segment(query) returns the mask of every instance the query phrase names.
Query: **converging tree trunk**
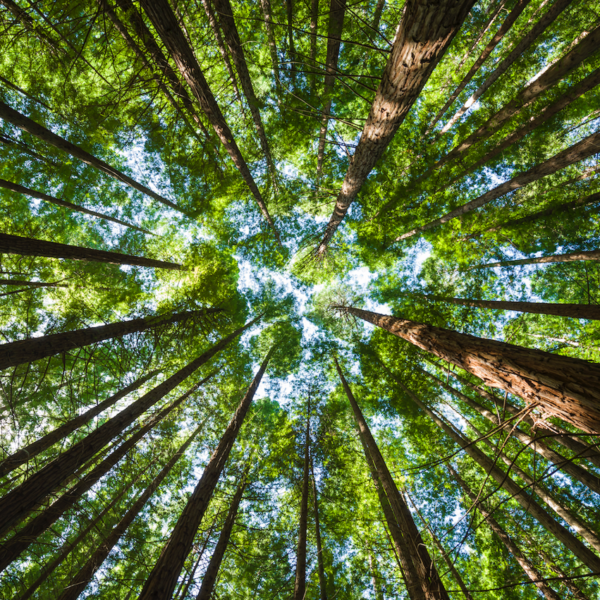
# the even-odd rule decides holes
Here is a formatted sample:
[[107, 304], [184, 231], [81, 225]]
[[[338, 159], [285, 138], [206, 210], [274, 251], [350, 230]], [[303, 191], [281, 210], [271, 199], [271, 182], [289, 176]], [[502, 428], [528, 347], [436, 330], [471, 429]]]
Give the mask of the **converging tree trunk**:
[[313, 501], [315, 525], [315, 533], [317, 552], [318, 574], [319, 578], [320, 594], [321, 600], [327, 600], [327, 594], [326, 589], [327, 585], [325, 573], [323, 552], [321, 534], [318, 501], [318, 492], [315, 478], [313, 457], [311, 453], [310, 460], [313, 495]]
[[279, 70], [279, 60], [276, 42], [272, 24], [272, 14], [270, 0], [261, 0], [261, 4], [270, 52], [273, 71], [275, 79], [276, 88], [279, 93], [281, 86]]
[[317, 250], [317, 254], [324, 254], [330, 241], [375, 165], [389, 144], [450, 43], [461, 26], [474, 3], [474, 0], [409, 0], [406, 4], [400, 25], [374, 101], [357, 147], [337, 199], [334, 211]]
[[272, 348], [265, 358], [210, 459], [196, 487], [178, 520], [170, 537], [144, 585], [138, 600], [167, 600], [171, 598], [174, 591], [183, 566], [192, 546], [194, 538], [205, 513], [243, 422], [275, 348]]
[[478, 377], [491, 387], [496, 387], [517, 395], [531, 403], [541, 405], [546, 412], [590, 433], [600, 433], [600, 366], [587, 361], [522, 347], [494, 340], [481, 338], [390, 316], [386, 316], [356, 308], [339, 306], [334, 308], [367, 321], [446, 361], [451, 363]]
[[585, 261], [596, 261], [600, 260], [600, 250], [594, 250], [592, 251], [581, 251], [564, 254], [555, 255], [514, 260], [502, 261], [473, 266], [468, 270], [521, 265], [536, 264], [544, 264], [564, 262]]
[[34, 256], [114, 264], [138, 266], [153, 268], [161, 268], [173, 270], [184, 270], [185, 268], [180, 264], [130, 255], [114, 251], [106, 251], [42, 240], [18, 236], [4, 233], [0, 233], [0, 253], [12, 254], [24, 256]]

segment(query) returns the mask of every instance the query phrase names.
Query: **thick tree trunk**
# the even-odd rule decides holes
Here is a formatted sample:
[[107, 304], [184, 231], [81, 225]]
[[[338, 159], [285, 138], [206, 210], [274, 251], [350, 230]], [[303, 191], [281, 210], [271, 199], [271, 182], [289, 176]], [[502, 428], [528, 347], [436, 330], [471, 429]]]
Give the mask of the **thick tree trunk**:
[[45, 287], [61, 288], [65, 288], [70, 287], [66, 284], [61, 284], [58, 282], [52, 282], [46, 283], [40, 282], [36, 282], [24, 280], [12, 280], [0, 279], [0, 285], [13, 286], [25, 286], [34, 288]]
[[0, 499], [0, 531], [3, 531], [14, 522], [23, 518], [38, 501], [43, 498], [69, 476], [85, 461], [93, 456], [142, 414], [159, 401], [243, 332], [258, 320], [255, 319], [223, 339], [190, 363], [112, 418], [32, 476], [17, 488]]
[[600, 260], [600, 250], [592, 251], [581, 251], [563, 254], [514, 260], [496, 262], [473, 266], [469, 270], [509, 266], [535, 264], [543, 264], [569, 262], [582, 261], [596, 261]]
[[0, 233], [0, 253], [13, 254], [25, 256], [34, 256], [106, 263], [111, 264], [129, 265], [153, 268], [162, 268], [174, 270], [184, 270], [185, 268], [180, 264], [124, 254], [118, 252], [99, 250], [77, 246]]
[[449, 212], [445, 215], [426, 224], [401, 235], [393, 241], [397, 242], [403, 240], [443, 224], [455, 218], [460, 217], [481, 207], [509, 193], [521, 188], [530, 183], [552, 174], [595, 154], [600, 150], [600, 132], [589, 136], [578, 143], [562, 151], [544, 162], [537, 165], [461, 206]]
[[131, 333], [145, 331], [200, 316], [221, 312], [222, 309], [209, 308], [203, 310], [141, 318], [104, 325], [27, 339], [0, 345], [0, 370], [21, 364], [30, 362], [86, 346], [109, 339], [118, 338]]
[[281, 84], [279, 70], [279, 60], [272, 23], [272, 14], [270, 0], [261, 0], [261, 4], [267, 36], [276, 86], [277, 91], [280, 91]]
[[[438, 302], [498, 310], [505, 310], [529, 313], [551, 315], [574, 318], [580, 318], [594, 320], [600, 320], [600, 305], [570, 304], [566, 304], [535, 302], [503, 301], [478, 300], [459, 298], [455, 298], [433, 295], [425, 295], [417, 294], [432, 301]], [[600, 193], [594, 195], [600, 202]]]
[[72, 488], [40, 514], [30, 521], [0, 548], [0, 573], [5, 569], [41, 535], [51, 527], [63, 514], [80, 500], [84, 493], [88, 491], [105, 475], [135, 446], [138, 441], [166, 416], [188, 398], [203, 382], [200, 382], [168, 406], [152, 417], [145, 426], [143, 426], [87, 474]]
[[320, 129], [317, 162], [317, 186], [321, 179], [328, 121], [332, 103], [331, 95], [333, 90], [338, 69], [338, 62], [346, 5], [346, 0], [330, 0], [326, 65], [326, 73], [324, 81], [323, 103], [324, 101], [322, 121]]
[[196, 487], [177, 522], [171, 536], [149, 576], [140, 595], [138, 600], [167, 600], [171, 598], [174, 591], [182, 568], [192, 546], [193, 541], [234, 443], [274, 350], [273, 347], [268, 353], [224, 433], [217, 447], [213, 453]]
[[246, 477], [245, 473], [242, 479], [233, 498], [231, 505], [218, 541], [202, 581], [201, 588], [195, 600], [210, 600], [213, 594], [214, 589], [217, 576], [229, 542], [241, 500], [246, 487]]
[[253, 195], [263, 215], [269, 224], [279, 242], [279, 235], [265, 203], [245, 161], [240, 151], [199, 65], [187, 41], [167, 0], [141, 0], [141, 4], [160, 37], [200, 105]]
[[142, 377], [141, 377], [115, 394], [95, 406], [32, 443], [9, 456], [0, 463], [0, 477], [5, 476], [22, 464], [30, 460], [59, 441], [63, 439], [70, 433], [87, 423], [94, 417], [115, 404], [121, 399], [136, 390], [160, 372], [156, 370]]
[[413, 401], [417, 405], [456, 443], [501, 487], [520, 504], [522, 508], [532, 516], [543, 527], [567, 548], [593, 572], [600, 572], [600, 558], [586, 546], [565, 527], [555, 519], [529, 494], [524, 490], [511, 478], [497, 466], [496, 461], [490, 458], [480, 450], [469, 440], [427, 406], [401, 382], [396, 379], [397, 383]]
[[60, 596], [58, 600], [76, 600], [90, 582], [96, 572], [102, 565], [111, 551], [144, 507], [146, 503], [162, 483], [178, 460], [186, 451], [203, 427], [204, 423], [201, 423], [188, 439], [172, 457], [150, 484], [139, 497], [93, 553], [85, 564], [73, 578]]
[[546, 352], [464, 334], [441, 328], [349, 307], [339, 307], [338, 309], [378, 326], [424, 350], [473, 374], [491, 387], [496, 387], [518, 395], [528, 402], [541, 405], [546, 412], [590, 433], [600, 433], [600, 366], [580, 359], [556, 355]]
[[317, 254], [324, 254], [330, 241], [375, 165], [393, 138], [398, 129], [472, 7], [474, 0], [408, 0], [385, 70], [358, 145], [336, 201], [335, 209], [317, 250]]
[[297, 557], [293, 600], [304, 600], [306, 588], [307, 537], [309, 482], [310, 454], [310, 399], [309, 397], [307, 412], [307, 418], [305, 438], [303, 473], [299, 524], [298, 529]]
[[31, 119], [19, 113], [3, 102], [0, 102], [0, 118], [26, 132], [95, 168], [166, 205], [180, 212], [185, 212], [175, 204], [146, 187], [82, 149], [57, 135]]
[[320, 600], [327, 600], [327, 594], [326, 590], [327, 584], [324, 565], [324, 561], [320, 526], [320, 522], [318, 502], [318, 493], [314, 471], [313, 457], [311, 453], [310, 461], [311, 463], [311, 470], [314, 508], [315, 528], [315, 533], [317, 552], [318, 573], [320, 590]]
[[67, 209], [85, 214], [124, 226], [148, 234], [154, 235], [147, 230], [101, 213], [96, 212], [46, 194], [32, 190], [15, 183], [0, 179], [0, 188], [6, 189], [38, 199]]
[[184, 600], [187, 596], [189, 589], [194, 582], [195, 574], [204, 553], [209, 542], [216, 523], [216, 517], [209, 529], [201, 549], [198, 553], [198, 556], [192, 568], [186, 582], [182, 581], [179, 590], [173, 595], [174, 600]]
[[369, 452], [377, 473], [391, 506], [396, 520], [402, 531], [402, 536], [405, 540], [409, 554], [402, 562], [408, 566], [412, 565], [412, 573], [405, 572], [409, 594], [414, 599], [421, 598], [447, 600], [449, 597], [447, 593], [410, 512], [399, 492], [364, 418], [362, 413], [336, 359], [335, 364], [345, 392], [353, 410], [360, 432], [365, 444], [365, 450]]
[[[536, 582], [535, 585], [548, 600], [562, 600], [543, 580], [542, 574], [532, 565], [509, 535], [505, 532], [481, 503], [478, 503], [477, 507], [494, 532], [513, 556], [530, 580]], [[451, 466], [447, 465], [452, 477], [454, 478], [470, 499], [474, 503], [478, 501], [477, 497], [471, 490], [466, 483]]]

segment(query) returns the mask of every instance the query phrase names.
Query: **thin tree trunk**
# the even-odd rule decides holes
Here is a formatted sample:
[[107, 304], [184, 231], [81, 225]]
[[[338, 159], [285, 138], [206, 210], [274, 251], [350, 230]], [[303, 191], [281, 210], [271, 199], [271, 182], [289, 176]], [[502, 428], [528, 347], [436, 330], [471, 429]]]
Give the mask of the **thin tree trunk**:
[[456, 443], [501, 487], [512, 497], [543, 527], [567, 548], [593, 572], [600, 572], [600, 558], [586, 546], [572, 533], [549, 514], [537, 501], [496, 465], [496, 461], [491, 459], [452, 426], [428, 407], [410, 390], [396, 378], [397, 383], [413, 401], [419, 407]]
[[143, 193], [179, 212], [185, 213], [182, 209], [172, 202], [156, 193], [147, 187], [140, 184], [128, 176], [77, 146], [71, 143], [29, 118], [16, 111], [0, 100], [0, 118], [39, 139], [65, 152], [91, 166]]
[[590, 600], [573, 582], [565, 572], [557, 565], [556, 565], [554, 560], [538, 545], [534, 550], [539, 553], [541, 558], [550, 569], [562, 578], [563, 582], [576, 600]]
[[210, 540], [210, 538], [216, 522], [216, 516], [215, 520], [209, 529], [205, 540], [202, 547], [198, 553], [198, 557], [188, 577], [186, 583], [182, 582], [178, 592], [174, 595], [174, 599], [179, 600], [184, 600], [188, 593], [189, 589], [194, 581], [195, 574], [203, 555]]
[[170, 472], [181, 456], [185, 453], [205, 424], [201, 423], [187, 440], [173, 456], [139, 497], [93, 553], [85, 564], [71, 580], [59, 598], [59, 600], [76, 600], [85, 589], [117, 543], [144, 507], [147, 502]]
[[592, 251], [581, 251], [563, 254], [514, 260], [505, 261], [501, 261], [470, 267], [469, 270], [518, 265], [539, 264], [559, 263], [579, 261], [596, 261], [600, 260], [600, 250]]
[[338, 307], [343, 311], [373, 324], [450, 363], [454, 364], [481, 379], [489, 386], [503, 389], [509, 393], [515, 393], [529, 402], [541, 405], [548, 413], [590, 433], [600, 432], [600, 410], [597, 405], [600, 398], [600, 366], [586, 361], [488, 339], [481, 338], [415, 322], [382, 315], [352, 307]]
[[205, 574], [198, 594], [195, 600], [210, 600], [213, 592], [222, 561], [224, 557], [235, 522], [240, 502], [246, 487], [246, 474], [244, 474], [231, 503], [230, 508], [218, 541]]
[[509, 54], [487, 78], [484, 82], [464, 104], [443, 128], [441, 133], [448, 131], [460, 118], [513, 64], [555, 20], [567, 7], [571, 4], [572, 0], [556, 0], [550, 8], [521, 40]]
[[376, 600], [384, 600], [382, 591], [378, 581], [379, 575], [377, 568], [376, 559], [373, 558], [373, 554], [370, 548], [368, 552], [369, 563], [369, 567], [371, 572], [371, 576], [374, 594]]
[[118, 338], [131, 333], [140, 332], [201, 316], [221, 312], [223, 309], [209, 308], [202, 310], [140, 318], [110, 324], [43, 336], [30, 338], [0, 345], [0, 370], [41, 359], [110, 339]]
[[[479, 502], [478, 509], [490, 526], [492, 530], [502, 542], [521, 567], [530, 580], [535, 582], [535, 585], [548, 600], [562, 600], [543, 580], [542, 574], [532, 565], [509, 535], [504, 531], [491, 515], [491, 513]], [[447, 467], [451, 475], [464, 491], [472, 502], [477, 502], [477, 498], [466, 483], [449, 464]]]
[[445, 215], [426, 224], [401, 235], [394, 240], [395, 243], [443, 224], [455, 218], [460, 217], [481, 207], [509, 193], [521, 188], [530, 183], [557, 172], [572, 164], [579, 162], [597, 153], [600, 148], [600, 133], [596, 133], [585, 138], [581, 141], [539, 164], [459, 207], [449, 212]]
[[291, 63], [291, 70], [292, 79], [295, 83], [295, 67], [296, 55], [294, 43], [293, 32], [293, 17], [294, 13], [293, 0], [283, 0], [286, 8], [287, 28], [289, 51]]
[[276, 88], [279, 93], [281, 85], [279, 70], [279, 61], [276, 43], [272, 25], [272, 14], [270, 0], [261, 0], [261, 4], [268, 41], [276, 87]]
[[[317, 55], [317, 37], [319, 10], [319, 0], [311, 0], [311, 12], [310, 31], [311, 35], [310, 50], [310, 57], [311, 67], [316, 71], [318, 67], [316, 59]], [[316, 72], [311, 75], [310, 82], [310, 88], [311, 96], [314, 94], [316, 82]]]
[[403, 567], [413, 568], [412, 573], [405, 571], [410, 598], [445, 599], [449, 598], [435, 566], [430, 556], [409, 510], [401, 496], [372, 435], [361, 411], [336, 359], [335, 363], [337, 371], [359, 427], [366, 449], [369, 453], [377, 472], [379, 478], [392, 508], [395, 518], [402, 531], [402, 537], [406, 539], [409, 554], [403, 561]]
[[174, 270], [186, 270], [182, 265], [175, 263], [135, 256], [113, 251], [106, 251], [42, 240], [0, 233], [0, 253], [13, 254], [24, 256], [35, 256], [51, 258], [56, 258], [113, 264], [129, 265], [153, 268], [162, 268]]
[[128, 223], [101, 213], [96, 212], [66, 201], [53, 197], [43, 193], [32, 190], [15, 183], [0, 179], [0, 188], [7, 189], [22, 194], [71, 210], [85, 214], [124, 226], [141, 232], [146, 234], [155, 235], [149, 231], [133, 224]]
[[324, 254], [330, 241], [375, 165], [393, 138], [398, 129], [472, 7], [474, 0], [409, 0], [406, 5], [386, 67], [358, 145], [336, 201], [335, 209], [317, 250], [317, 254]]
[[374, 30], [378, 30], [381, 18], [381, 15], [385, 4], [385, 0], [378, 0], [375, 9], [373, 16], [373, 21], [371, 26]]
[[196, 487], [177, 522], [169, 540], [164, 547], [160, 557], [151, 571], [138, 600], [166, 600], [172, 596], [185, 561], [192, 546], [195, 535], [201, 522], [242, 424], [274, 350], [273, 347], [268, 353], [224, 433], [216, 449], [213, 453]]
[[324, 565], [324, 561], [320, 525], [318, 501], [318, 493], [314, 471], [313, 457], [311, 453], [310, 462], [312, 480], [315, 526], [315, 532], [317, 551], [318, 574], [320, 590], [320, 596], [321, 600], [327, 600], [327, 595], [326, 588], [327, 584]]
[[195, 96], [217, 134], [256, 200], [261, 211], [280, 243], [279, 235], [258, 188], [226, 122], [190, 46], [187, 41], [167, 0], [141, 0], [141, 4], [149, 18]]
[[39, 27], [28, 13], [12, 0], [0, 0], [0, 4], [4, 5], [21, 25], [28, 31], [32, 33], [48, 46], [51, 53], [54, 54], [61, 50], [60, 46], [57, 41], [45, 32], [43, 28]]
[[95, 406], [32, 443], [9, 456], [0, 463], [0, 476], [5, 476], [24, 463], [30, 460], [59, 441], [63, 439], [70, 433], [87, 423], [94, 417], [115, 404], [121, 399], [139, 388], [161, 371], [155, 370], [141, 377], [115, 394]]
[[77, 469], [79, 465], [93, 456], [141, 415], [175, 388], [259, 319], [255, 319], [220, 341], [180, 370], [112, 418], [32, 476], [18, 487], [0, 499], [0, 531], [4, 531], [14, 522], [23, 518], [35, 504], [49, 493]]
[[304, 600], [306, 591], [306, 566], [307, 544], [308, 504], [309, 489], [310, 447], [310, 395], [307, 410], [307, 418], [305, 438], [304, 460], [303, 471], [302, 489], [299, 524], [298, 529], [297, 557], [293, 600]]

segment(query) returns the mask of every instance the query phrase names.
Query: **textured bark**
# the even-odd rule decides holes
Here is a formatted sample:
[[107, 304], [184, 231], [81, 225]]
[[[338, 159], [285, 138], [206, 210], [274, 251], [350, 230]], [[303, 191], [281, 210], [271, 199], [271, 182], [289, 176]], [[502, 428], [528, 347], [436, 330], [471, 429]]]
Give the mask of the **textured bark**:
[[188, 84], [219, 138], [235, 164], [254, 197], [262, 213], [279, 241], [279, 235], [258, 188], [226, 122], [191, 48], [188, 43], [167, 0], [141, 0], [141, 4], [168, 51]]
[[326, 73], [324, 81], [324, 86], [323, 99], [324, 103], [322, 120], [320, 129], [317, 162], [317, 186], [319, 182], [322, 174], [323, 161], [329, 116], [331, 110], [332, 100], [331, 95], [333, 91], [337, 72], [339, 53], [341, 42], [346, 5], [346, 0], [330, 0], [326, 64]]
[[185, 212], [172, 202], [149, 189], [118, 170], [61, 137], [29, 118], [19, 113], [3, 102], [0, 102], [0, 118], [26, 132], [93, 167], [166, 205], [180, 212]]
[[600, 260], [600, 250], [592, 251], [581, 251], [564, 254], [547, 256], [505, 261], [501, 261], [479, 265], [470, 268], [469, 270], [519, 265], [538, 264], [544, 264], [564, 262], [587, 261], [596, 261]]
[[310, 457], [311, 474], [313, 494], [313, 502], [315, 525], [315, 533], [317, 552], [318, 574], [319, 579], [320, 595], [321, 600], [327, 600], [326, 586], [327, 586], [324, 564], [320, 525], [319, 509], [318, 504], [318, 493], [314, 471], [314, 466], [312, 453]]
[[[420, 295], [432, 301], [438, 302], [498, 310], [506, 310], [529, 313], [553, 315], [574, 318], [580, 318], [594, 320], [600, 320], [600, 305], [546, 303], [540, 302], [502, 301], [478, 300], [446, 297], [434, 295]], [[593, 195], [598, 197], [596, 201], [600, 201], [600, 193]], [[548, 209], [552, 211], [556, 209]]]
[[197, 311], [191, 311], [169, 315], [163, 315], [139, 318], [110, 324], [32, 338], [0, 345], [0, 370], [21, 364], [30, 362], [79, 348], [109, 339], [118, 338], [131, 333], [144, 331], [169, 324], [187, 320], [199, 316], [221, 312], [222, 309], [209, 308]]
[[25, 516], [30, 509], [77, 469], [79, 465], [93, 456], [135, 420], [170, 392], [249, 327], [255, 323], [256, 319], [226, 337], [132, 404], [120, 412], [39, 471], [18, 487], [0, 499], [0, 531], [4, 531], [12, 523]]
[[600, 149], [600, 133], [595, 133], [583, 139], [583, 140], [519, 175], [485, 193], [473, 200], [449, 212], [445, 215], [426, 224], [403, 234], [394, 240], [395, 242], [403, 240], [443, 224], [455, 218], [460, 217], [481, 207], [505, 195], [542, 178], [555, 173], [569, 166], [596, 154]]
[[272, 25], [272, 14], [270, 0], [261, 0], [261, 4], [267, 36], [271, 58], [273, 71], [277, 90], [279, 91], [281, 87], [279, 69], [279, 61], [275, 37]]
[[441, 328], [349, 307], [339, 307], [339, 309], [380, 327], [422, 349], [475, 375], [491, 387], [496, 387], [515, 394], [532, 403], [539, 403], [545, 411], [587, 432], [600, 433], [600, 366], [584, 360], [556, 355], [546, 352], [464, 334]]
[[[490, 526], [492, 530], [502, 542], [518, 563], [531, 581], [534, 581], [536, 586], [548, 600], [561, 600], [559, 596], [543, 581], [543, 575], [532, 565], [509, 535], [504, 531], [491, 515], [491, 514], [482, 504], [478, 504], [478, 509]], [[477, 498], [465, 482], [451, 466], [447, 466], [451, 475], [457, 482], [467, 495], [472, 502], [476, 502]]]
[[67, 201], [62, 200], [46, 194], [32, 190], [15, 183], [0, 179], [0, 188], [6, 189], [38, 199], [67, 209], [85, 214], [121, 225], [141, 232], [147, 234], [152, 234], [147, 230], [139, 227], [133, 224], [90, 210]]
[[111, 264], [129, 265], [153, 268], [162, 268], [174, 270], [184, 270], [183, 266], [179, 264], [125, 254], [113, 251], [99, 250], [77, 246], [0, 233], [0, 253], [13, 254], [25, 256], [35, 256], [106, 263]]
[[159, 373], [158, 369], [138, 379], [115, 394], [95, 406], [32, 443], [9, 456], [0, 463], [0, 476], [5, 476], [22, 464], [30, 460], [59, 441], [63, 439], [69, 434], [88, 422], [95, 416], [114, 405], [121, 399], [136, 390], [149, 380]]
[[370, 173], [392, 139], [472, 7], [474, 0], [408, 0], [386, 67], [358, 145], [336, 201], [335, 209], [317, 251], [320, 255], [325, 252], [330, 241]]
[[71, 580], [59, 598], [59, 600], [76, 600], [90, 582], [96, 572], [102, 565], [114, 547], [144, 507], [147, 502], [170, 472], [179, 459], [186, 451], [203, 427], [204, 423], [201, 423], [188, 439], [172, 457], [150, 484], [138, 498], [93, 553], [85, 564]]
[[268, 353], [236, 411], [211, 457], [201, 477], [176, 524], [169, 540], [164, 547], [160, 557], [151, 571], [138, 600], [166, 600], [172, 597], [181, 571], [192, 546], [194, 538], [205, 513], [242, 424], [274, 350], [273, 347]]
[[246, 478], [245, 475], [240, 483], [232, 500], [231, 505], [218, 541], [202, 581], [201, 588], [195, 600], [210, 600], [213, 592], [221, 564], [225, 554], [237, 515], [239, 505], [246, 487]]

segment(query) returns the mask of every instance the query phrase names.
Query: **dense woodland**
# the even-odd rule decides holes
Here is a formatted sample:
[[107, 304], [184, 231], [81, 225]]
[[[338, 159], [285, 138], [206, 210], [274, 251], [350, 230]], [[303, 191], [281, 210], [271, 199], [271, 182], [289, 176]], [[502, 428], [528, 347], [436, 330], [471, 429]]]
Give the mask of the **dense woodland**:
[[0, 598], [13, 599], [388, 600], [598, 598], [600, 594], [600, 184], [600, 1], [578, 0], [0, 0]]

